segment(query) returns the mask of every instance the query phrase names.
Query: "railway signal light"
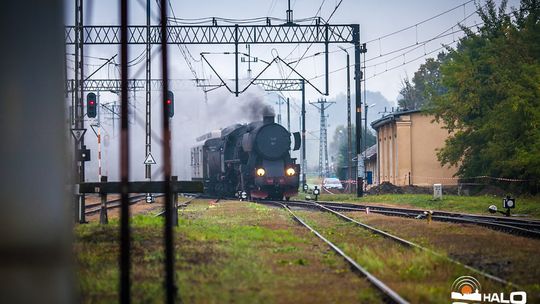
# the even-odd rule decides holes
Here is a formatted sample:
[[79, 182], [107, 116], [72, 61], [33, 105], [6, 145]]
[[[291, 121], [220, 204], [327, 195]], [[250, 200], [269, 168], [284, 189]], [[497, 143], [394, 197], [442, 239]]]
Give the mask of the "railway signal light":
[[87, 96], [87, 116], [90, 118], [95, 118], [97, 115], [97, 101], [96, 94], [94, 93], [89, 93]]
[[515, 199], [510, 197], [508, 194], [503, 200], [503, 208], [507, 209], [506, 210], [506, 212], [504, 213], [506, 216], [510, 216], [511, 212], [510, 213], [510, 209], [514, 209], [515, 207]]
[[506, 198], [503, 198], [503, 208], [507, 209], [505, 210], [507, 211], [499, 211], [495, 205], [490, 205], [488, 209], [489, 212], [492, 213], [500, 213], [506, 216], [510, 216], [511, 214], [510, 209], [514, 209], [516, 204], [515, 199], [510, 197], [511, 196], [506, 196]]
[[172, 91], [168, 91], [167, 94], [165, 102], [166, 112], [167, 110], [167, 116], [171, 118], [174, 116], [174, 95]]
[[507, 197], [503, 199], [503, 207], [507, 209], [514, 208], [515, 208], [515, 199], [510, 197], [511, 196], [507, 196]]
[[89, 149], [86, 149], [86, 146], [82, 146], [82, 149], [78, 149], [77, 152], [77, 161], [85, 162], [91, 160], [91, 156], [90, 151]]
[[318, 187], [319, 186], [314, 186], [313, 194], [315, 195], [315, 201], [319, 200], [318, 199], [319, 194], [320, 196], [320, 191]]

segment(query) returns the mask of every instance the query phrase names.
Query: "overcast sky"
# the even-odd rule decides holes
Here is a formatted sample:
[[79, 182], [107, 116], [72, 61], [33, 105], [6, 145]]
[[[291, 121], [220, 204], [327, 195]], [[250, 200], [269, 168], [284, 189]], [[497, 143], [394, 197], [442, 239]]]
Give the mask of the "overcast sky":
[[[444, 44], [451, 45], [461, 33], [451, 34], [423, 45], [422, 42], [443, 33], [451, 33], [451, 28], [458, 29], [455, 25], [459, 22], [470, 27], [480, 20], [476, 15], [468, 17], [475, 9], [475, 3], [462, 0], [428, 1], [429, 0], [389, 1], [371, 1], [343, 0], [329, 22], [337, 24], [359, 23], [361, 27], [361, 41], [368, 42], [366, 59], [367, 89], [373, 91], [380, 91], [388, 100], [396, 101], [403, 77], [412, 75], [424, 60], [424, 53], [432, 56], [436, 55], [436, 50]], [[242, 19], [267, 16], [285, 18], [287, 0], [257, 0], [245, 1], [235, 0], [219, 1], [215, 0], [185, 1], [170, 0], [175, 16], [179, 18], [196, 18], [216, 16], [228, 18]], [[85, 1], [85, 24], [119, 24], [117, 1], [103, 0]], [[326, 21], [340, 0], [291, 0], [295, 19], [316, 16], [322, 16]], [[278, 54], [291, 60], [301, 57], [309, 45], [291, 46], [256, 45], [252, 47], [252, 55], [268, 61]], [[322, 75], [324, 71], [323, 55], [302, 60], [297, 69], [308, 79]], [[173, 60], [171, 70], [173, 77], [188, 78], [193, 76], [177, 46], [169, 46]], [[233, 56], [215, 55], [208, 58], [222, 76], [231, 79], [234, 75]], [[130, 1], [130, 24], [145, 24], [145, 0]], [[345, 70], [331, 73], [330, 96], [334, 96], [341, 92], [345, 92]], [[205, 51], [218, 52], [233, 51], [232, 46], [187, 46], [195, 59], [200, 60], [200, 52]], [[97, 46], [86, 48], [87, 54], [103, 57], [115, 54], [118, 48]], [[330, 71], [345, 67], [345, 56], [343, 52], [335, 52], [330, 55]], [[191, 59], [198, 76], [214, 76], [208, 66]], [[66, 1], [66, 24], [73, 24], [73, 1]], [[307, 53], [305, 57], [323, 50], [323, 45], [313, 45]], [[142, 47], [131, 47], [131, 59], [142, 53]], [[379, 40], [378, 38], [409, 26], [413, 28]], [[459, 7], [430, 21], [414, 26], [422, 21], [454, 8]], [[280, 67], [268, 71], [267, 77], [279, 76]], [[324, 77], [313, 80], [322, 91], [324, 87]], [[259, 63], [252, 66], [254, 74], [264, 68], [265, 64]], [[314, 99], [320, 96], [315, 90], [308, 90], [308, 98]], [[387, 55], [387, 54], [419, 42], [419, 46]], [[157, 16], [157, 8], [156, 1], [152, 1], [153, 16]], [[509, 6], [519, 6], [518, 0], [511, 0]], [[281, 66], [281, 73], [286, 75], [290, 72]], [[246, 76], [247, 65], [240, 68]], [[337, 45], [331, 45], [331, 50], [338, 50]], [[152, 64], [159, 64], [158, 55]], [[153, 23], [158, 23], [157, 18], [153, 18]], [[137, 77], [143, 77], [145, 73], [140, 73]], [[240, 51], [246, 51], [244, 46]]]

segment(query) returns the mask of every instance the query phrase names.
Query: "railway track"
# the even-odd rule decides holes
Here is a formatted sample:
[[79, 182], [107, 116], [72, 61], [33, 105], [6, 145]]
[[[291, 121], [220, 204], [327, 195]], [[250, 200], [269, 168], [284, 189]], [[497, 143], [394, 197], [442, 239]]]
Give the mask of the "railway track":
[[[178, 203], [178, 207], [183, 208], [187, 207], [192, 201], [200, 197], [201, 196], [196, 195], [194, 196], [187, 197], [188, 199], [187, 201], [181, 202]], [[165, 210], [163, 210], [159, 212], [154, 216], [157, 217], [162, 216], [165, 214]]]
[[[94, 204], [89, 204], [85, 206], [85, 215], [91, 215], [99, 213], [101, 210], [101, 203], [92, 203]], [[120, 199], [115, 199], [107, 201], [106, 206], [108, 210], [110, 209], [119, 208], [121, 205], [121, 199], [119, 198]], [[145, 199], [146, 195], [142, 194], [143, 195], [138, 195], [130, 196], [128, 200], [130, 205], [132, 205], [144, 199]], [[154, 195], [154, 197], [159, 197], [164, 195]]]
[[[534, 220], [528, 220], [491, 216], [476, 215], [441, 211], [434, 211], [431, 215], [432, 220], [448, 222], [473, 224], [513, 234], [534, 238], [540, 238], [540, 221]], [[370, 212], [390, 216], [397, 216], [420, 219], [425, 219], [427, 215], [425, 210], [394, 207], [390, 207], [347, 203], [317, 202], [317, 204], [337, 211], [365, 211], [368, 207]], [[319, 208], [311, 201], [291, 201], [286, 204], [292, 206], [310, 208]]]
[[387, 302], [393, 303], [404, 304], [408, 304], [409, 302], [399, 295], [399, 294], [389, 287], [382, 281], [369, 272], [363, 267], [356, 262], [356, 261], [346, 254], [343, 250], [326, 238], [319, 232], [309, 225], [290, 209], [288, 205], [280, 202], [273, 202], [269, 201], [260, 203], [268, 203], [276, 205], [281, 207], [288, 211], [295, 220], [303, 226], [310, 230], [314, 234], [320, 239], [324, 242], [333, 250], [339, 255], [344, 258], [347, 263], [350, 264], [353, 269], [367, 279], [373, 286], [379, 290], [388, 301]]
[[379, 229], [374, 227], [358, 221], [347, 216], [340, 212], [331, 209], [322, 205], [315, 203], [320, 209], [331, 213], [348, 222], [351, 222], [376, 234], [381, 235], [402, 245], [406, 247], [419, 249], [433, 255], [443, 258], [452, 263], [456, 264], [485, 277], [494, 281], [507, 285], [516, 286], [515, 284], [503, 279], [485, 272], [481, 270], [465, 264], [441, 254], [413, 242], [404, 239]]
[[[353, 223], [362, 228], [367, 230], [372, 233], [380, 235], [405, 247], [413, 249], [418, 249], [427, 253], [444, 259], [491, 280], [508, 286], [519, 287], [518, 285], [496, 276], [492, 275], [481, 270], [465, 264], [430, 249], [387, 232], [353, 219], [342, 213], [322, 204], [316, 203], [311, 203], [313, 206], [322, 211], [328, 212], [335, 215], [342, 220]], [[287, 210], [295, 220], [308, 229], [329, 246], [337, 253], [341, 256], [357, 271], [361, 274], [372, 284], [389, 300], [393, 303], [409, 303], [409, 302], [365, 269], [350, 257], [340, 248], [323, 236], [316, 230], [310, 226], [296, 214], [291, 210], [290, 206], [305, 208], [305, 206], [298, 206], [297, 202], [258, 201], [257, 203], [276, 205]]]

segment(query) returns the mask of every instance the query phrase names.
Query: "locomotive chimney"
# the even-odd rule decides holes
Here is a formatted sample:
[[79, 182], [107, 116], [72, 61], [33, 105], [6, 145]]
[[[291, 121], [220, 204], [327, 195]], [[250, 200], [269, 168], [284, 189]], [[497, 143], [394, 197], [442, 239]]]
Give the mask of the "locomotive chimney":
[[268, 113], [270, 114], [264, 114], [263, 117], [263, 124], [267, 124], [274, 123], [274, 117], [275, 117], [273, 113]]

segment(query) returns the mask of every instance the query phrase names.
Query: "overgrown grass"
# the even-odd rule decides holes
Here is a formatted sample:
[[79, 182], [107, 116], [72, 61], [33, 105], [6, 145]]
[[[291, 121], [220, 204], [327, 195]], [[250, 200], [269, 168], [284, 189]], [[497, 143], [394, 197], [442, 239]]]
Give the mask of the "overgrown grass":
[[519, 285], [521, 289], [527, 291], [531, 303], [536, 303], [540, 298], [540, 286], [538, 278], [540, 277], [540, 260], [537, 253], [540, 249], [540, 240], [516, 236], [511, 236], [505, 233], [474, 225], [457, 225], [452, 223], [419, 221], [414, 219], [398, 217], [390, 217], [373, 214], [367, 214], [363, 212], [350, 212], [349, 216], [369, 225], [373, 226], [431, 249], [442, 254], [449, 256], [461, 262]]
[[[405, 207], [412, 207], [426, 209], [440, 210], [482, 214], [490, 214], [487, 210], [490, 205], [495, 205], [500, 210], [502, 210], [502, 198], [491, 196], [466, 196], [444, 195], [442, 200], [433, 200], [432, 195], [422, 194], [395, 194], [373, 195], [367, 195], [359, 199], [355, 195], [347, 194], [322, 194], [318, 199], [322, 201], [330, 201], [366, 203], [380, 203], [398, 205]], [[516, 197], [517, 207], [511, 211], [514, 214], [526, 215], [531, 217], [540, 218], [540, 197], [526, 198]]]
[[[393, 241], [360, 228], [353, 223], [345, 222], [328, 213], [305, 211], [297, 211], [297, 213], [316, 229], [345, 251], [348, 255], [399, 294], [412, 303], [447, 303], [453, 280], [464, 275], [471, 275], [470, 271], [445, 259], [414, 248], [406, 248]], [[508, 287], [486, 280], [482, 276], [482, 287], [488, 290], [509, 291]]]
[[[347, 265], [332, 252], [317, 242], [310, 233], [300, 227], [282, 210], [248, 203], [221, 203], [216, 207], [209, 207], [205, 202], [193, 204], [182, 213], [175, 235], [176, 272], [180, 298], [187, 303], [272, 303], [276, 302], [353, 303], [368, 299], [378, 302], [376, 292], [365, 282], [349, 271]], [[75, 230], [75, 251], [77, 259], [79, 284], [83, 303], [116, 303], [118, 299], [118, 220], [112, 220], [108, 226], [92, 224], [77, 226]], [[132, 295], [135, 303], [164, 303], [163, 283], [163, 219], [150, 216], [135, 216], [132, 220]]]

